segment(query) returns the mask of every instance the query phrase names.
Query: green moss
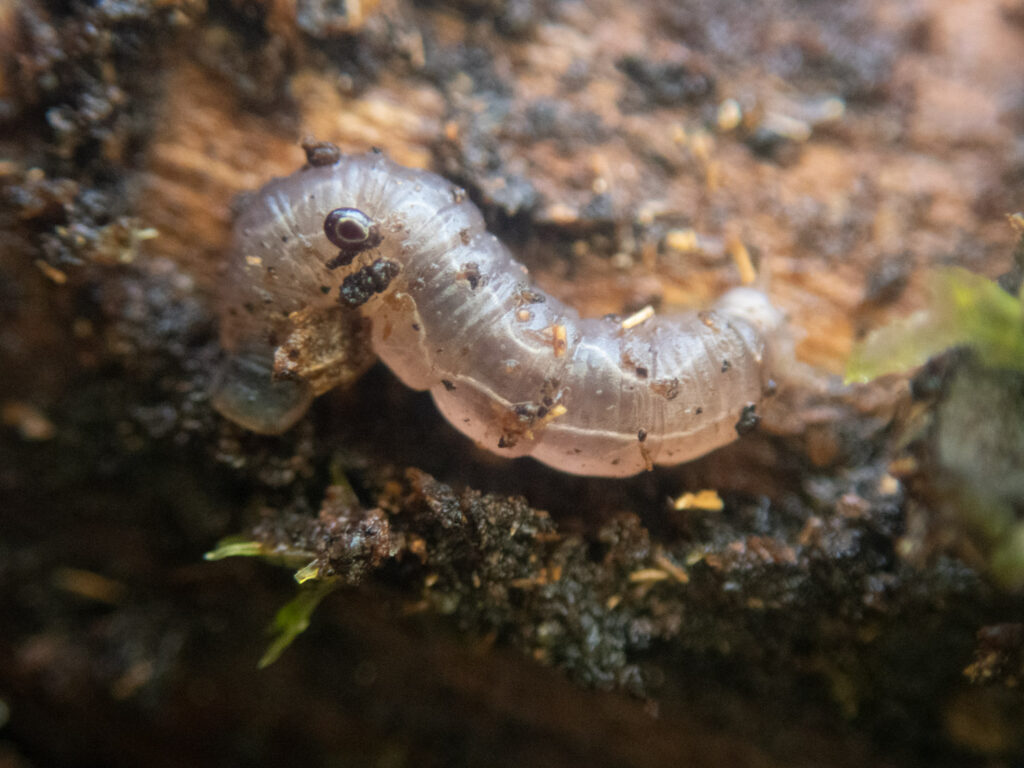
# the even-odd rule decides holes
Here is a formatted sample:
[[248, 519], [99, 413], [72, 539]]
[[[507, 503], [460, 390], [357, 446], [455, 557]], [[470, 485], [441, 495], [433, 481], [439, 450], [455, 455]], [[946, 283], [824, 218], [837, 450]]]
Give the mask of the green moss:
[[932, 278], [931, 298], [926, 309], [873, 332], [854, 349], [846, 370], [846, 382], [866, 382], [886, 374], [904, 371], [922, 364], [931, 357], [949, 348], [964, 345], [972, 348], [984, 366], [1024, 372], [1024, 294], [1010, 295], [995, 282], [958, 267], [938, 271]]
[[1024, 523], [1018, 522], [1008, 528], [990, 556], [990, 562], [993, 574], [1000, 584], [1012, 590], [1019, 590], [1024, 588]]
[[308, 580], [293, 599], [279, 609], [269, 630], [274, 636], [270, 644], [258, 663], [258, 668], [263, 669], [275, 662], [297, 637], [308, 628], [312, 613], [323, 599], [337, 588], [339, 581], [331, 579], [323, 580]]
[[[1020, 406], [1024, 368], [1024, 285], [1015, 296], [993, 281], [957, 267], [940, 270], [932, 277], [930, 301], [924, 310], [872, 333], [855, 349], [847, 367], [846, 380], [861, 382], [921, 365], [931, 357], [952, 347], [967, 347], [973, 352], [949, 375], [942, 397], [934, 406], [930, 442], [944, 481], [952, 484], [947, 497], [954, 512], [973, 542], [974, 550], [983, 554], [990, 576], [1003, 587], [1012, 590], [1024, 589], [1024, 524], [1018, 518], [1024, 494], [1024, 480], [1019, 472], [1024, 453], [1024, 413]], [[1014, 254], [1019, 264], [1024, 261], [1024, 236]]]
[[217, 561], [231, 557], [246, 556], [264, 556], [268, 554], [265, 545], [260, 542], [246, 539], [242, 537], [227, 537], [218, 542], [216, 548], [204, 554], [204, 559], [208, 561]]
[[[312, 552], [296, 547], [283, 545], [279, 543], [271, 544], [241, 536], [229, 536], [220, 540], [215, 548], [204, 555], [206, 561], [216, 561], [232, 557], [258, 557], [276, 565], [300, 569], [299, 573], [302, 573], [315, 556]], [[306, 579], [299, 579], [297, 573], [297, 580], [301, 583]]]
[[325, 578], [321, 576], [319, 566], [312, 553], [297, 549], [283, 549], [239, 536], [222, 538], [215, 549], [205, 554], [204, 559], [213, 561], [234, 557], [260, 557], [277, 565], [292, 567], [305, 563], [293, 575], [301, 587], [294, 598], [278, 610], [267, 632], [274, 637], [258, 664], [261, 670], [275, 662], [297, 637], [308, 628], [312, 613], [322, 600], [339, 586], [340, 581], [335, 578]]

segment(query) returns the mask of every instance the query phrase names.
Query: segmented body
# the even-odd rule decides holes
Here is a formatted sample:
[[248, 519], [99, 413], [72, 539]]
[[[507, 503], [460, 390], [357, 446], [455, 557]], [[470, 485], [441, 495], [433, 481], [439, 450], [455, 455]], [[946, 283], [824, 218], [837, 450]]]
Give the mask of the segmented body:
[[[281, 349], [301, 318], [361, 328], [351, 311], [370, 321], [373, 350], [407, 386], [430, 391], [447, 420], [482, 446], [506, 457], [529, 455], [563, 471], [584, 475], [627, 476], [659, 464], [682, 463], [729, 442], [753, 420], [754, 408], [770, 386], [771, 338], [780, 331], [781, 317], [762, 293], [750, 288], [733, 289], [707, 311], [649, 317], [633, 325], [616, 318], [580, 318], [575, 310], [531, 284], [526, 270], [485, 227], [481, 214], [460, 189], [437, 175], [396, 165], [379, 154], [349, 156], [272, 181], [249, 199], [236, 223], [234, 243], [222, 289], [221, 335], [229, 360], [214, 394], [215, 407], [230, 418], [259, 432], [283, 432], [304, 412], [312, 397], [335, 382], [329, 377], [314, 384], [281, 374]], [[352, 209], [339, 238], [325, 235], [325, 221], [337, 209]], [[361, 229], [368, 230], [365, 250], [358, 246]], [[339, 300], [359, 310], [338, 310]], [[357, 243], [346, 251], [349, 236]]]

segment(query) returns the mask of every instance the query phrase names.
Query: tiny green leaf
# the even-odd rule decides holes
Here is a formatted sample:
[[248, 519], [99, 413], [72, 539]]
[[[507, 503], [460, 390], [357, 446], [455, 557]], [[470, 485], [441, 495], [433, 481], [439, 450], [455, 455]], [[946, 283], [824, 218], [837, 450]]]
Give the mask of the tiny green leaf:
[[257, 541], [248, 540], [237, 536], [223, 538], [214, 549], [204, 554], [204, 559], [208, 561], [215, 561], [231, 557], [244, 556], [248, 557], [259, 556], [267, 554], [263, 544]]
[[317, 579], [319, 576], [319, 567], [315, 560], [297, 571], [294, 575], [295, 580], [300, 584]]
[[313, 611], [326, 596], [336, 589], [339, 584], [336, 580], [319, 580], [301, 588], [294, 598], [278, 610], [268, 631], [275, 636], [258, 663], [258, 668], [263, 669], [275, 662], [294, 640], [299, 635], [308, 628]]

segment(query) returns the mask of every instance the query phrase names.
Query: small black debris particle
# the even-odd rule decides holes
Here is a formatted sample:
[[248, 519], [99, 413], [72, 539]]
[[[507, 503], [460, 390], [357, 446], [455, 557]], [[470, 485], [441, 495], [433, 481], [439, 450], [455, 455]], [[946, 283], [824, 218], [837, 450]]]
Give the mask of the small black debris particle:
[[678, 62], [657, 62], [638, 56], [626, 56], [616, 61], [616, 67], [628, 77], [636, 87], [628, 92], [624, 98], [625, 106], [674, 106], [698, 103], [714, 95], [715, 83], [711, 74], [699, 71], [694, 66]]
[[546, 298], [542, 293], [528, 286], [523, 285], [518, 288], [515, 297], [516, 306], [521, 307], [525, 305], [543, 303], [545, 302]]
[[453, 391], [457, 388], [452, 381], [446, 379], [442, 379], [441, 381], [447, 391]]
[[351, 264], [356, 254], [355, 252], [340, 251], [337, 255], [326, 262], [325, 265], [329, 270], [333, 270], [339, 267], [347, 266]]
[[355, 308], [365, 304], [373, 294], [383, 292], [400, 271], [400, 266], [396, 262], [380, 259], [372, 264], [362, 268], [345, 278], [339, 292], [339, 301], [344, 306]]
[[610, 195], [602, 193], [593, 196], [580, 210], [580, 217], [583, 221], [590, 222], [610, 222], [615, 220], [615, 213], [613, 201]]
[[750, 403], [744, 407], [741, 413], [740, 418], [736, 424], [735, 429], [738, 435], [742, 436], [751, 432], [757, 427], [760, 421], [760, 417], [756, 413], [756, 404]]
[[678, 378], [664, 379], [653, 381], [650, 386], [652, 391], [668, 400], [674, 400], [680, 393], [681, 388]]
[[723, 359], [721, 366], [721, 373], [725, 373], [729, 371], [732, 366], [731, 362], [727, 359]]
[[331, 165], [337, 163], [341, 155], [340, 149], [335, 145], [329, 142], [319, 142], [309, 139], [305, 139], [302, 144], [302, 149], [305, 151], [308, 164], [313, 167], [319, 167]]
[[885, 259], [869, 274], [865, 291], [865, 302], [872, 305], [879, 306], [890, 304], [898, 299], [905, 289], [909, 281], [911, 267], [913, 263], [911, 254], [905, 252]]
[[460, 271], [456, 276], [458, 280], [466, 281], [469, 285], [470, 289], [474, 290], [478, 287], [483, 284], [484, 280], [478, 266], [475, 262], [470, 262], [461, 265]]

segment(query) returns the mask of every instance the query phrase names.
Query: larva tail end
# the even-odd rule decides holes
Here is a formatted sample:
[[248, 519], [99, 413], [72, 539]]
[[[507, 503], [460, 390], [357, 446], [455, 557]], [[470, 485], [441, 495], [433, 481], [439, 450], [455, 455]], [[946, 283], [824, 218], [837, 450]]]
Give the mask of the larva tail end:
[[763, 338], [771, 339], [785, 328], [785, 314], [771, 303], [766, 294], [754, 287], [737, 287], [721, 296], [715, 304], [715, 308], [732, 317], [741, 319], [756, 329]]
[[270, 356], [255, 352], [230, 356], [219, 371], [211, 391], [211, 404], [220, 414], [248, 430], [262, 434], [280, 434], [295, 424], [307, 410], [313, 399], [313, 392], [310, 386], [302, 379], [273, 380]]

